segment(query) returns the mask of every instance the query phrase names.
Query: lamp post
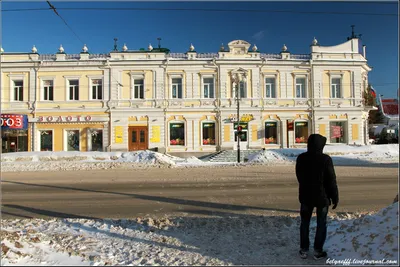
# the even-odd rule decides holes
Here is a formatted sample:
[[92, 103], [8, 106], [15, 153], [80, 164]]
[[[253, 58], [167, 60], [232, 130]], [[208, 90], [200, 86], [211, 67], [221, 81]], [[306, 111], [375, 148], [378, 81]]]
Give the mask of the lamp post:
[[240, 163], [240, 136], [239, 132], [240, 120], [240, 82], [245, 82], [246, 78], [246, 72], [244, 71], [239, 71], [237, 72], [232, 72], [231, 75], [232, 81], [234, 85], [235, 83], [236, 100], [237, 102], [237, 133], [237, 162]]

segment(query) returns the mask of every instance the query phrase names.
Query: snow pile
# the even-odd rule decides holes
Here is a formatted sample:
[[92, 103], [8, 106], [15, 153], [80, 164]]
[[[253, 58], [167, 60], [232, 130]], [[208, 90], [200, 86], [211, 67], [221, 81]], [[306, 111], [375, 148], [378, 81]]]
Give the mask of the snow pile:
[[[323, 152], [331, 156], [334, 164], [337, 165], [367, 165], [373, 162], [376, 163], [383, 163], [398, 162], [399, 158], [399, 144], [391, 144], [389, 145], [375, 145], [363, 146], [341, 145], [326, 145]], [[249, 156], [249, 163], [273, 164], [284, 163], [282, 164], [294, 163], [300, 154], [308, 150], [305, 148], [296, 148], [292, 149], [274, 149], [264, 150]]]
[[183, 162], [190, 163], [203, 163], [203, 161], [198, 158], [194, 156], [192, 156], [183, 160], [185, 161]]
[[130, 152], [126, 152], [121, 154], [121, 157], [116, 161], [123, 162], [131, 162], [140, 163], [153, 164], [166, 165], [164, 164], [171, 165], [175, 165], [175, 161], [174, 161], [169, 157], [163, 154], [156, 152], [149, 151], [145, 150], [147, 151]]
[[146, 150], [141, 151], [131, 152], [79, 152], [75, 151], [63, 152], [21, 152], [2, 154], [1, 159], [2, 162], [27, 162], [60, 161], [70, 161], [93, 162], [128, 162], [148, 164], [169, 164], [174, 165], [175, 163], [170, 157], [160, 153]]
[[[93, 219], [52, 219], [48, 220], [34, 219], [18, 219], [2, 220], [1, 238], [2, 242], [2, 254], [1, 265], [137, 265], [290, 265], [297, 264], [309, 265], [323, 262], [311, 259], [301, 260], [298, 255], [300, 217], [290, 216], [264, 216], [217, 213], [210, 216], [196, 217], [192, 216], [154, 219], [146, 218], [111, 220]], [[373, 215], [347, 214], [347, 218], [329, 217], [328, 236], [325, 248], [328, 252], [330, 264], [338, 263], [345, 260], [386, 260], [385, 264], [398, 262], [398, 204], [396, 203]], [[310, 239], [313, 240], [316, 224], [314, 215], [310, 229]]]
[[147, 151], [127, 152], [22, 152], [3, 154], [1, 156], [3, 172], [24, 171], [50, 171], [81, 170], [135, 168], [162, 167], [174, 167], [176, 164], [172, 157], [159, 153], [145, 150]]
[[248, 156], [248, 162], [251, 163], [264, 163], [269, 164], [267, 163], [275, 164], [279, 163], [281, 164], [285, 164], [292, 163], [295, 159], [289, 157], [290, 154], [290, 156], [293, 154], [285, 150], [281, 151], [277, 149], [272, 149], [270, 150], [265, 150], [259, 153], [252, 154]]
[[399, 158], [399, 144], [391, 144], [389, 145], [380, 145], [358, 146], [325, 146], [324, 152], [332, 156], [334, 163], [343, 164], [356, 161], [371, 162], [398, 162]]
[[363, 263], [356, 260], [369, 260], [368, 264], [385, 264], [385, 262], [377, 262], [380, 260], [389, 260], [397, 262], [399, 258], [398, 237], [399, 224], [398, 201], [390, 206], [381, 210], [377, 213], [372, 215], [366, 215], [353, 220], [336, 220], [330, 223], [328, 229], [328, 238], [325, 247], [329, 253], [330, 259], [339, 261], [343, 261], [347, 259], [351, 259], [350, 264], [360, 265]]
[[[149, 168], [154, 167], [182, 167], [186, 168], [203, 166], [212, 167], [219, 167], [223, 165], [235, 165], [235, 162], [205, 162], [193, 156], [186, 159], [151, 151], [145, 150], [146, 151], [126, 152], [27, 152], [7, 153], [1, 155], [2, 172], [29, 171], [53, 171], [76, 170], [115, 169]], [[324, 153], [331, 155], [335, 166], [346, 165], [361, 166], [373, 163], [397, 163], [399, 160], [399, 144], [391, 144], [389, 145], [355, 146], [341, 145], [329, 145], [325, 146]], [[294, 164], [298, 155], [306, 151], [306, 148], [294, 148], [292, 149], [273, 149], [263, 150], [259, 152], [248, 156], [248, 163], [241, 163], [241, 165], [252, 164], [268, 164], [281, 165]]]

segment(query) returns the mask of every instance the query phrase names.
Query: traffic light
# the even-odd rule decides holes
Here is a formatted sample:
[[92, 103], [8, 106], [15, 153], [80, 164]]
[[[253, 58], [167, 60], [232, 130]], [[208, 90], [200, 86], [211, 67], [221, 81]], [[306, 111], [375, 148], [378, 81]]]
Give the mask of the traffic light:
[[237, 131], [239, 135], [242, 134], [242, 126], [239, 125], [237, 128]]

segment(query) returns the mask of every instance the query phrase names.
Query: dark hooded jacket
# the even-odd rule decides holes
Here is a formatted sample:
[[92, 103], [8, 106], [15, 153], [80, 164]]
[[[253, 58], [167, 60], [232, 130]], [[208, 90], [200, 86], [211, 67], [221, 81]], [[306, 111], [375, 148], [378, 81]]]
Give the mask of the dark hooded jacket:
[[339, 200], [338, 191], [333, 163], [331, 157], [328, 155], [322, 153], [327, 140], [324, 136], [317, 134], [311, 134], [308, 139], [307, 152], [300, 154], [297, 159], [296, 164], [296, 174], [299, 184], [299, 199], [300, 203], [310, 206], [317, 207], [321, 207], [328, 206], [332, 203], [337, 204]]

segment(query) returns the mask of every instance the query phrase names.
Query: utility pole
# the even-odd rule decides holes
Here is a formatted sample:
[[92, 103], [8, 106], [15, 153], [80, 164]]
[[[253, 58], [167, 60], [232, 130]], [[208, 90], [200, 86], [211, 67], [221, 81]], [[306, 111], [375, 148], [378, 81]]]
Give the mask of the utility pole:
[[240, 122], [240, 108], [239, 93], [239, 79], [237, 79], [238, 81], [236, 84], [236, 88], [237, 106], [237, 162], [240, 163], [240, 136], [239, 132]]
[[235, 90], [236, 94], [237, 108], [237, 120], [236, 118], [237, 124], [236, 130], [237, 144], [237, 162], [240, 163], [240, 146], [242, 130], [242, 126], [240, 124], [240, 84], [243, 80], [244, 83], [246, 80], [247, 71], [244, 70], [240, 68], [239, 70], [231, 72], [231, 74], [232, 90], [234, 85], [236, 86]]

